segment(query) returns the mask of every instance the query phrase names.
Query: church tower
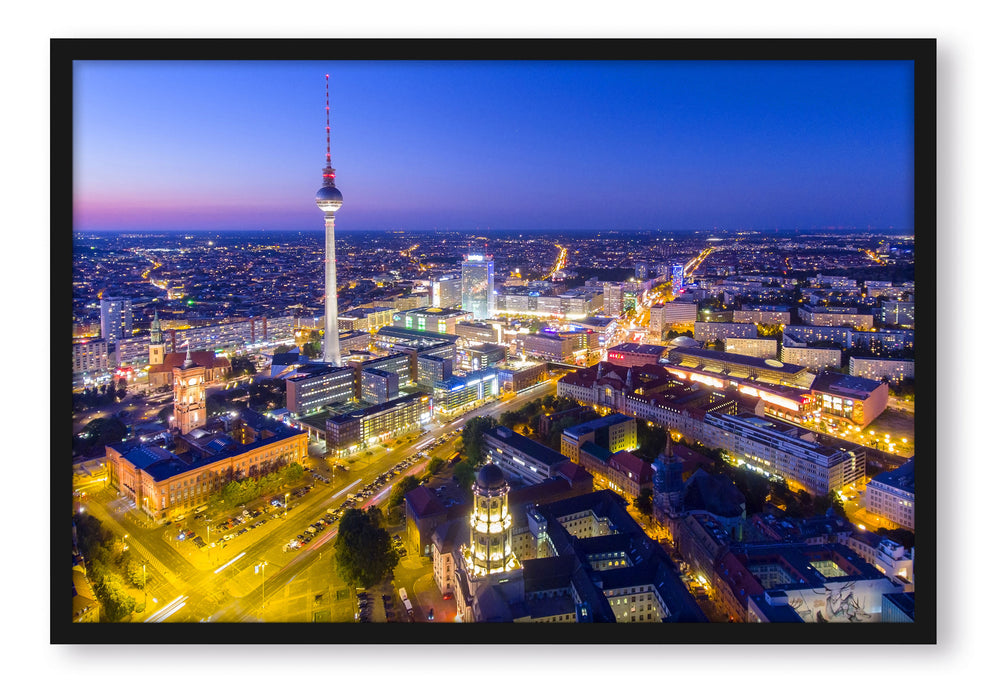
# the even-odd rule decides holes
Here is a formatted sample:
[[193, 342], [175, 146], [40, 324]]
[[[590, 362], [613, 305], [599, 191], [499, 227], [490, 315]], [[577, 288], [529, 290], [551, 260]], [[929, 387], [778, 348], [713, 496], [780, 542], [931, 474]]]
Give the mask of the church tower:
[[206, 423], [205, 384], [205, 368], [194, 363], [191, 356], [191, 351], [187, 348], [187, 355], [185, 361], [181, 367], [176, 367], [173, 372], [174, 420], [179, 433], [184, 435]]
[[508, 511], [507, 495], [509, 488], [500, 469], [493, 464], [487, 464], [480, 469], [472, 488], [474, 495], [474, 509], [469, 518], [470, 532], [470, 545], [463, 552], [467, 570], [475, 577], [485, 577], [490, 574], [510, 571], [521, 567], [511, 548], [511, 516]]
[[679, 512], [682, 504], [684, 487], [683, 476], [683, 460], [673, 453], [673, 441], [668, 430], [666, 446], [663, 453], [656, 458], [652, 466], [654, 471], [653, 482], [654, 489], [653, 500], [654, 517], [662, 527], [669, 521], [670, 516]]
[[153, 321], [151, 325], [151, 331], [149, 347], [149, 365], [154, 366], [159, 365], [163, 365], [165, 360], [165, 345], [160, 323], [156, 309]]

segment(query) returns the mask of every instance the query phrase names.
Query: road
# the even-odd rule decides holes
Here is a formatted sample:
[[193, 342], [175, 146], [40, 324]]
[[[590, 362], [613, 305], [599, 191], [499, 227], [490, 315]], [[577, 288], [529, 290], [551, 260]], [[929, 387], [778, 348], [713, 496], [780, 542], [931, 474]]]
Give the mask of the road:
[[[272, 520], [221, 547], [210, 547], [200, 552], [193, 543], [175, 540], [177, 529], [192, 529], [206, 540], [205, 523], [189, 518], [178, 524], [152, 527], [129, 503], [106, 489], [84, 505], [119, 536], [126, 536], [136, 553], [147, 562], [153, 583], [149, 588], [149, 606], [144, 618], [172, 622], [263, 620], [262, 595], [269, 601], [291, 583], [316, 572], [315, 564], [329, 565], [336, 527], [331, 526], [301, 550], [282, 551], [282, 546], [347, 498], [347, 493], [355, 493], [400, 462], [415, 455], [425, 441], [439, 438], [458, 430], [470, 417], [495, 415], [517, 409], [527, 402], [556, 392], [556, 378], [523, 391], [507, 401], [490, 402], [447, 423], [436, 426], [407, 443], [381, 453], [378, 458], [336, 473], [328, 486], [317, 481], [310, 493], [294, 502], [286, 517]], [[441, 446], [426, 447], [428, 454], [417, 460], [363, 504], [362, 508], [385, 501], [392, 485], [406, 475], [420, 473], [432, 456], [450, 457], [457, 441], [450, 439]], [[254, 570], [262, 562], [268, 562], [264, 569]], [[211, 539], [216, 540], [218, 533], [213, 530]]]

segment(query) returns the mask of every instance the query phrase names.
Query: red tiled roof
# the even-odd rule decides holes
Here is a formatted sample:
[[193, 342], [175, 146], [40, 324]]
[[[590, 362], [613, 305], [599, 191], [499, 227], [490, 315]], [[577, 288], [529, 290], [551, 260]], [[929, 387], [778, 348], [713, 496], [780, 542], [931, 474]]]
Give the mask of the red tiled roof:
[[[226, 367], [230, 367], [230, 359], [218, 357], [211, 351], [193, 351], [191, 356], [194, 363], [207, 369], [212, 369]], [[150, 366], [149, 373], [166, 372], [170, 372], [176, 368], [182, 366], [186, 358], [186, 353], [182, 352], [178, 353], [170, 353], [165, 356], [163, 364]]]
[[415, 518], [419, 519], [443, 513], [445, 509], [432, 490], [424, 486], [420, 486], [410, 491], [406, 496], [406, 501], [410, 508]]
[[620, 471], [627, 473], [632, 473], [638, 483], [649, 482], [652, 478], [652, 469], [650, 463], [637, 457], [631, 453], [626, 451], [621, 451], [614, 454], [609, 461], [610, 466]]

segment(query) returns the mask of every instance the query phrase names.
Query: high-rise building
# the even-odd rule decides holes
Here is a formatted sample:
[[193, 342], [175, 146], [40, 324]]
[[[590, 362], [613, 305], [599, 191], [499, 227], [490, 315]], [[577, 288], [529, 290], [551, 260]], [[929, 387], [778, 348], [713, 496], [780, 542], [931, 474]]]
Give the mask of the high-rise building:
[[671, 264], [671, 277], [672, 289], [675, 294], [683, 287], [684, 277], [684, 266], [681, 264]]
[[462, 298], [461, 287], [461, 278], [453, 275], [445, 275], [432, 282], [431, 287], [432, 306], [443, 308], [448, 308], [461, 303]]
[[101, 335], [109, 344], [116, 344], [119, 340], [130, 338], [132, 330], [132, 310], [130, 300], [122, 297], [103, 297], [100, 301], [101, 327]]
[[496, 308], [494, 286], [494, 264], [492, 255], [474, 254], [469, 254], [464, 257], [461, 268], [461, 289], [462, 309], [473, 314], [475, 320], [487, 319], [494, 315]]
[[335, 250], [335, 213], [342, 205], [342, 196], [335, 183], [335, 171], [331, 163], [329, 108], [329, 78], [327, 74], [326, 103], [326, 164], [323, 170], [323, 186], [316, 194], [316, 202], [319, 209], [324, 212], [325, 230], [325, 330], [323, 342], [323, 361], [334, 366], [341, 366], [337, 309], [336, 261]]

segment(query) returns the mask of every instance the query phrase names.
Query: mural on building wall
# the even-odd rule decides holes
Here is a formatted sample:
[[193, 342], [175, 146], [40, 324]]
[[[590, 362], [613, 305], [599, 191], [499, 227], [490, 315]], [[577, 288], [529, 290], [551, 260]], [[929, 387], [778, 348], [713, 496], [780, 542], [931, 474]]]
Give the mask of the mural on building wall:
[[790, 591], [789, 604], [806, 622], [864, 622], [879, 621], [879, 615], [870, 613], [867, 598], [872, 595], [878, 595], [880, 591], [872, 590], [876, 587], [864, 582], [848, 581], [831, 587], [827, 585], [822, 589], [812, 589], [801, 591]]

